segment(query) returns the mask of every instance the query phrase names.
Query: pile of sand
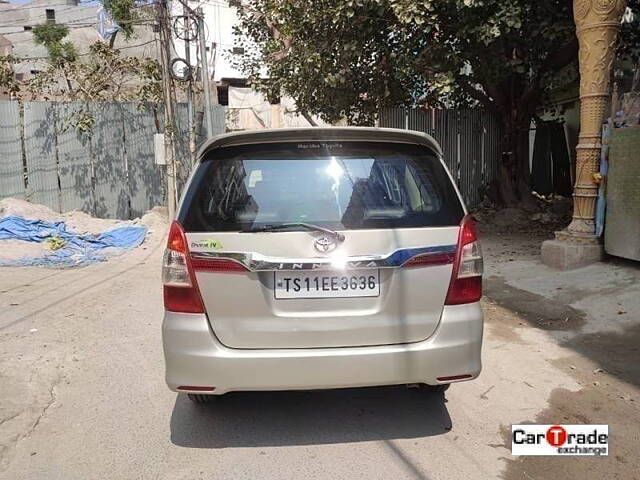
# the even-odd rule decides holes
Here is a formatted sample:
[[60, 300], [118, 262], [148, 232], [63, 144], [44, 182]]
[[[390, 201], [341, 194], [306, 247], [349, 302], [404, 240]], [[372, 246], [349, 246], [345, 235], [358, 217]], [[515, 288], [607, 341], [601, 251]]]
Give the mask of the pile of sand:
[[149, 233], [162, 232], [167, 228], [168, 222], [168, 216], [167, 209], [164, 207], [155, 206], [141, 217], [131, 221], [132, 224], [138, 224], [146, 226], [148, 229]]
[[24, 257], [38, 257], [50, 250], [46, 244], [47, 243], [38, 243], [19, 240], [0, 240], [0, 261], [13, 260]]
[[[84, 212], [76, 210], [61, 214], [56, 212], [45, 206], [14, 198], [6, 198], [0, 201], [0, 218], [11, 215], [21, 216], [28, 219], [52, 222], [64, 221], [69, 232], [85, 234], [98, 234], [118, 227], [130, 225], [145, 225], [148, 229], [148, 235], [163, 235], [168, 223], [166, 209], [162, 207], [155, 207], [139, 218], [129, 221], [95, 218]], [[0, 260], [7, 259], [17, 259], [26, 256], [30, 257], [39, 256], [50, 250], [46, 242], [39, 243], [16, 240], [0, 240]], [[148, 242], [145, 240], [142, 245]]]
[[62, 221], [66, 222], [68, 231], [79, 233], [100, 233], [113, 228], [131, 223], [132, 222], [109, 219], [101, 219], [95, 218], [84, 212], [76, 210], [62, 214], [58, 213], [43, 205], [36, 204], [23, 200], [12, 198], [6, 198], [0, 201], [0, 217], [11, 215], [15, 215], [34, 220], [42, 220], [52, 222]]

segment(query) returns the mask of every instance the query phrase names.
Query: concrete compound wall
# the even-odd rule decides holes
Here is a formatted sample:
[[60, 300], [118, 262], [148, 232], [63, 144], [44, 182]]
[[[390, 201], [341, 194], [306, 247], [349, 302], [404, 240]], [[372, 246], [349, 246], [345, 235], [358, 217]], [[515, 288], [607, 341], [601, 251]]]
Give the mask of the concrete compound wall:
[[640, 126], [631, 127], [614, 129], [610, 140], [609, 161], [609, 167], [607, 179], [607, 207], [605, 229], [605, 249], [607, 253], [621, 257], [640, 261], [640, 166], [638, 155], [640, 148]]

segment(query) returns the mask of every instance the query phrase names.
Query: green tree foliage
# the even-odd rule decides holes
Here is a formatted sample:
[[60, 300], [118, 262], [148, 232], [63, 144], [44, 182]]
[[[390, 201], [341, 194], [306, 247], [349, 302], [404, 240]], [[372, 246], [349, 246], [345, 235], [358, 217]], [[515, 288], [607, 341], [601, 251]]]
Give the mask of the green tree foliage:
[[[76, 111], [66, 122], [76, 129], [90, 134], [94, 121], [88, 105], [94, 102], [138, 102], [141, 108], [163, 102], [162, 82], [160, 66], [156, 60], [148, 57], [133, 57], [122, 55], [120, 51], [102, 42], [97, 42], [89, 46], [88, 52], [79, 54], [72, 42], [65, 40], [69, 32], [68, 26], [49, 22], [33, 27], [34, 43], [45, 46], [49, 57], [40, 71], [27, 81], [16, 81], [14, 66], [22, 61], [19, 56], [0, 56], [0, 88], [17, 98], [28, 99], [69, 101], [82, 103], [85, 107]], [[112, 0], [104, 6], [112, 9], [113, 18], [119, 23], [126, 39], [134, 34], [134, 19], [140, 19], [133, 1], [125, 0]]]
[[133, 35], [135, 22], [139, 20], [140, 15], [137, 3], [137, 0], [102, 0], [103, 7], [110, 12], [113, 19], [118, 25], [125, 38], [128, 39]]
[[[238, 7], [240, 22], [235, 34], [246, 53], [237, 63], [259, 89], [269, 94], [288, 94], [296, 100], [301, 111], [319, 115], [329, 122], [344, 118], [355, 124], [371, 124], [381, 107], [397, 105], [426, 106], [459, 106], [480, 105], [495, 112], [501, 120], [504, 133], [498, 194], [503, 202], [509, 204], [530, 200], [528, 165], [528, 133], [531, 120], [544, 104], [545, 96], [554, 89], [576, 83], [578, 48], [572, 14], [572, 0], [247, 0]], [[625, 25], [624, 32], [638, 30], [640, 22], [637, 16], [633, 25]], [[638, 13], [638, 0], [630, 0], [630, 4]]]
[[[89, 54], [63, 66], [52, 63], [29, 82], [28, 89], [33, 95], [82, 102], [120, 101], [162, 102], [161, 73], [157, 61], [151, 58], [123, 56], [118, 49], [114, 49], [102, 42], [96, 42], [89, 47]], [[57, 80], [61, 78], [67, 78], [71, 86], [69, 90], [61, 89]]]
[[0, 58], [0, 91], [9, 95], [12, 96], [16, 95], [20, 89], [20, 84], [16, 79], [14, 65], [19, 63], [19, 59], [13, 55], [2, 55]]
[[77, 50], [71, 41], [63, 41], [70, 31], [66, 25], [49, 22], [34, 26], [32, 31], [35, 43], [39, 45], [43, 45], [47, 50], [50, 61], [57, 64], [63, 64], [66, 62], [75, 60], [77, 57]]
[[[160, 67], [156, 59], [124, 56], [119, 51], [102, 42], [96, 42], [90, 46], [88, 54], [62, 64], [51, 62], [48, 67], [36, 75], [26, 85], [26, 89], [33, 98], [62, 100], [82, 103], [86, 106], [94, 102], [139, 102], [142, 109], [147, 104], [155, 104], [163, 101]], [[82, 108], [67, 122], [80, 131], [90, 132], [93, 125], [93, 119], [88, 108]], [[66, 88], [60, 85], [63, 78]]]
[[[380, 107], [386, 104], [402, 104], [411, 101], [412, 92], [419, 77], [411, 67], [409, 40], [404, 32], [397, 30], [395, 22], [389, 21], [394, 17], [392, 7], [386, 2], [365, 1], [357, 10], [348, 2], [334, 1], [254, 0], [239, 9], [240, 24], [235, 31], [246, 53], [237, 63], [258, 88], [271, 95], [288, 94], [295, 98], [299, 110], [304, 113], [318, 114], [327, 121], [333, 122], [345, 117], [352, 123], [365, 125], [373, 122]], [[265, 66], [267, 77], [262, 76]]]

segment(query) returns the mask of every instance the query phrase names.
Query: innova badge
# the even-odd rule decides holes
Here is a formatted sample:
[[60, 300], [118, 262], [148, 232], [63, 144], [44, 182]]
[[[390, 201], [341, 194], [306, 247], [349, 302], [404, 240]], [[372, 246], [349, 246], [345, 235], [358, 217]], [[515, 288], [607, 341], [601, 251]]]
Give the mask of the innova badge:
[[327, 253], [333, 251], [337, 247], [337, 243], [336, 239], [328, 236], [322, 236], [324, 237], [317, 238], [314, 242], [314, 246], [316, 250], [322, 253]]

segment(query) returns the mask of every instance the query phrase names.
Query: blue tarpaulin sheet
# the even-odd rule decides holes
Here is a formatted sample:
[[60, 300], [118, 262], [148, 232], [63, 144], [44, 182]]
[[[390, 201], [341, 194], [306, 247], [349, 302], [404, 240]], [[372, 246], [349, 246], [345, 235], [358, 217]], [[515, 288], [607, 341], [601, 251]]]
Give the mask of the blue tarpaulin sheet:
[[60, 239], [63, 243], [62, 247], [40, 256], [14, 259], [0, 259], [0, 266], [55, 266], [59, 267], [74, 266], [82, 266], [106, 260], [110, 256], [140, 245], [143, 241], [147, 232], [147, 227], [132, 225], [120, 227], [98, 234], [80, 234], [67, 231], [65, 222], [50, 222], [39, 220], [31, 220], [18, 216], [12, 215], [0, 218], [0, 248], [2, 248], [2, 240], [19, 240], [40, 243], [52, 238]]

